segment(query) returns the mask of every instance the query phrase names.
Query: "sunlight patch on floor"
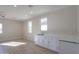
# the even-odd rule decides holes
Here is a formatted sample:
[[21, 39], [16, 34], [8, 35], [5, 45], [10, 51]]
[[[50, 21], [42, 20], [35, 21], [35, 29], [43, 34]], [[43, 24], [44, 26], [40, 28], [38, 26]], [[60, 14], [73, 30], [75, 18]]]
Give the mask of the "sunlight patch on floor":
[[1, 43], [0, 45], [11, 46], [18, 46], [26, 44], [25, 42], [7, 42], [5, 43]]

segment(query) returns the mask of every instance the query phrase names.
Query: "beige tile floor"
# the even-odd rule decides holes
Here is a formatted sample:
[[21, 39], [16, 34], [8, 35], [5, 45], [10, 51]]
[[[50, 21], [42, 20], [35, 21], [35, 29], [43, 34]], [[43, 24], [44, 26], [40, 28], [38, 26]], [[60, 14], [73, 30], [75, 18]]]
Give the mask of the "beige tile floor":
[[[7, 40], [6, 43], [9, 42], [16, 42], [27, 43], [22, 45], [16, 46], [10, 46], [4, 45], [0, 45], [0, 53], [3, 54], [55, 54], [56, 52], [50, 50], [39, 46], [30, 41], [22, 39], [18, 40], [8, 41]], [[0, 44], [5, 43], [5, 42], [1, 42]]]

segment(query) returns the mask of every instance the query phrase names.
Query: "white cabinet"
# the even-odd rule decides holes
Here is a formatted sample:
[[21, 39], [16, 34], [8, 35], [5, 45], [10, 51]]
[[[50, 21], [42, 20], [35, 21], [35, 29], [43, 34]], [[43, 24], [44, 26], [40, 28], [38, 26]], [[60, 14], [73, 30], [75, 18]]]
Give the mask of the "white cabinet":
[[43, 47], [46, 47], [47, 48], [49, 43], [47, 42], [49, 42], [48, 37], [43, 37], [42, 42], [43, 40]]
[[59, 46], [59, 41], [56, 37], [50, 36], [44, 36], [38, 35], [40, 36], [35, 36], [35, 43], [40, 46], [47, 48], [54, 51], [58, 52], [58, 47], [59, 49], [58, 44]]
[[59, 48], [60, 52], [58, 53], [67, 54], [74, 54], [79, 53], [79, 51], [78, 53], [79, 47], [78, 48], [79, 44], [77, 44], [65, 42], [60, 41], [60, 42], [59, 46], [60, 44]]
[[48, 44], [49, 44], [48, 48], [55, 51], [59, 51], [59, 41], [55, 38], [51, 39], [53, 38], [50, 39]]
[[[44, 44], [41, 42], [43, 42], [41, 37], [40, 36], [36, 36], [35, 39], [35, 43], [41, 46]], [[39, 38], [39, 39], [38, 40], [38, 38]]]

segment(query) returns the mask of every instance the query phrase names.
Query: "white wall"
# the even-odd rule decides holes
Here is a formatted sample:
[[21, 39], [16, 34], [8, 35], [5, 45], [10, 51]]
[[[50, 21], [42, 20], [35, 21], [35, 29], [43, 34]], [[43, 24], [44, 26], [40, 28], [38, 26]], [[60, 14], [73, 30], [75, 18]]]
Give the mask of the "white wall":
[[0, 41], [11, 40], [15, 39], [19, 39], [22, 38], [23, 35], [22, 30], [23, 29], [22, 26], [22, 22], [18, 21], [8, 20], [4, 19], [6, 20], [2, 19], [0, 19], [0, 23], [4, 24], [3, 25], [3, 32], [4, 33], [0, 34]]
[[[36, 17], [32, 19], [31, 19], [33, 23], [33, 31], [32, 29], [33, 33], [31, 34], [29, 34], [27, 30], [28, 26], [27, 28], [27, 21], [25, 22], [25, 26], [24, 26], [26, 31], [25, 32], [25, 36], [26, 38], [25, 39], [31, 38], [30, 39], [33, 40], [32, 38], [35, 37], [33, 36], [39, 33], [41, 33], [40, 28], [40, 20], [42, 17], [46, 17], [47, 15], [48, 19], [48, 31], [46, 32], [42, 32], [45, 34], [51, 34], [65, 36], [73, 36], [71, 37], [75, 36], [73, 37], [77, 36], [77, 21], [76, 17], [77, 19], [76, 14], [76, 7], [75, 6], [71, 6], [71, 7], [66, 8], [59, 10], [58, 10], [54, 12], [49, 13]], [[30, 37], [27, 36], [28, 34], [29, 36]], [[74, 40], [73, 38], [72, 40]], [[71, 39], [70, 38], [70, 40], [71, 40]]]
[[79, 37], [79, 6], [77, 6], [77, 23], [78, 35], [78, 39]]
[[49, 15], [48, 16], [48, 29], [47, 33], [57, 34], [68, 35], [77, 35], [77, 31], [76, 18], [76, 12], [75, 7], [68, 7], [70, 8], [66, 8], [55, 12]]

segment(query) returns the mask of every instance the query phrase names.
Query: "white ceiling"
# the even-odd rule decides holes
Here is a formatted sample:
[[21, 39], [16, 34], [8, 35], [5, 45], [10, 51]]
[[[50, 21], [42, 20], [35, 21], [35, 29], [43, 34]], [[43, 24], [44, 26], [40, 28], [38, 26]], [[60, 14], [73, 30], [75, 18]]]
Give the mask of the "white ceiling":
[[56, 10], [57, 10], [64, 8], [69, 6], [67, 5], [32, 5], [32, 7], [29, 7], [29, 5], [18, 5], [15, 7], [12, 5], [0, 5], [0, 16], [5, 16], [6, 19], [17, 20], [26, 20], [31, 18], [45, 13], [52, 12]]

